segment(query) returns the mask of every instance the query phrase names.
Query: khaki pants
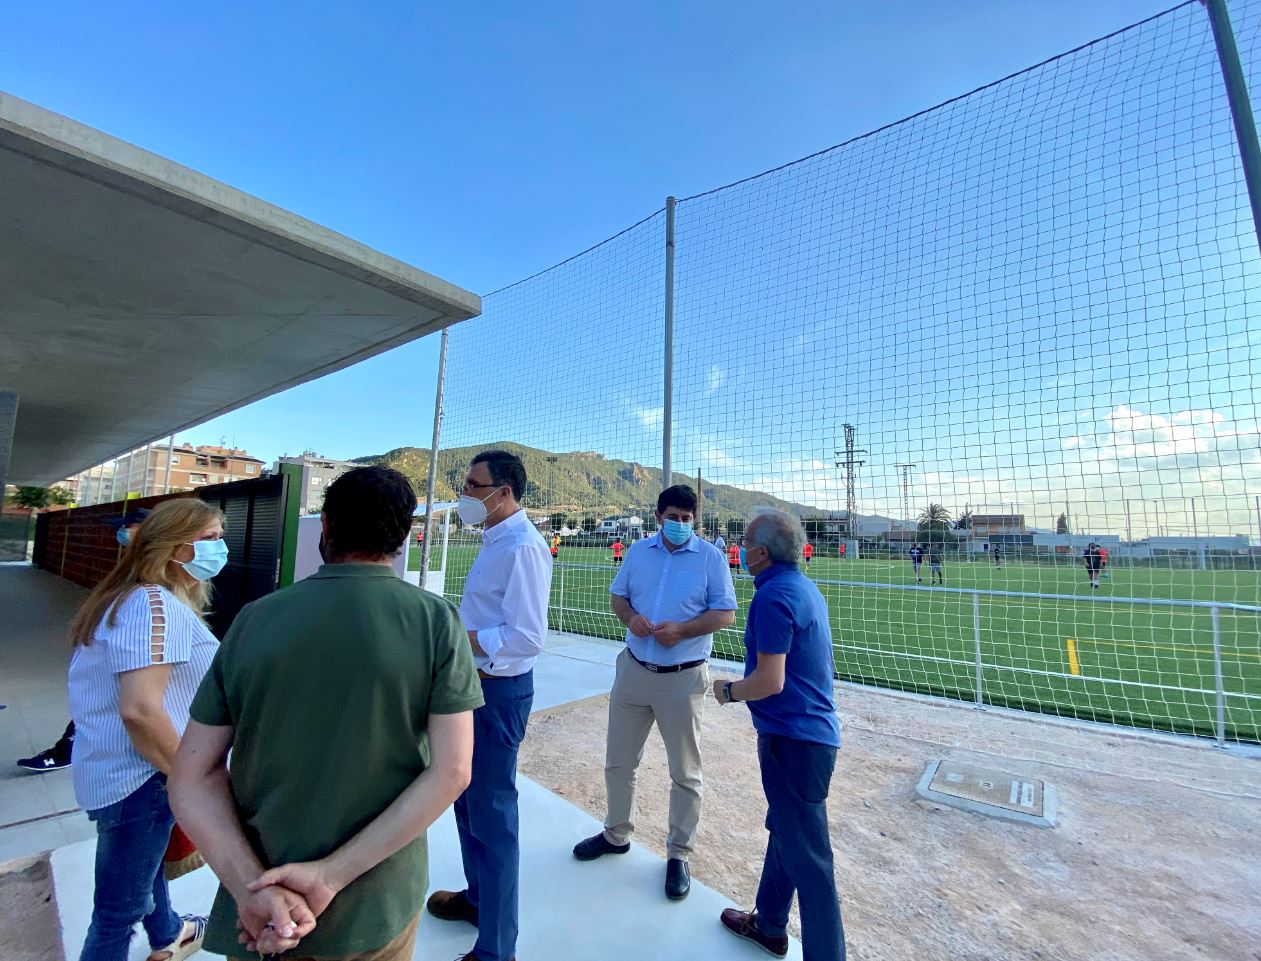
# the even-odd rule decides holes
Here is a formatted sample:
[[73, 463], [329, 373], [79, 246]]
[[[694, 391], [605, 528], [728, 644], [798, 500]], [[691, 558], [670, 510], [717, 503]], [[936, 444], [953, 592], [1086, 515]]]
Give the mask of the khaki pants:
[[[276, 956], [288, 961], [411, 961], [414, 951], [418, 928], [419, 913], [404, 930], [383, 947], [358, 954], [332, 957], [321, 955], [317, 960], [304, 955], [295, 956], [288, 953]], [[245, 957], [238, 959], [230, 959], [230, 961], [250, 961]], [[301, 944], [294, 950], [301, 951]]]
[[687, 860], [694, 844], [700, 818], [702, 797], [701, 718], [709, 677], [708, 664], [672, 674], [656, 674], [639, 665], [625, 649], [617, 659], [615, 679], [610, 697], [605, 772], [608, 806], [604, 835], [611, 844], [627, 844], [634, 830], [636, 772], [654, 720], [665, 744], [671, 781], [667, 857]]

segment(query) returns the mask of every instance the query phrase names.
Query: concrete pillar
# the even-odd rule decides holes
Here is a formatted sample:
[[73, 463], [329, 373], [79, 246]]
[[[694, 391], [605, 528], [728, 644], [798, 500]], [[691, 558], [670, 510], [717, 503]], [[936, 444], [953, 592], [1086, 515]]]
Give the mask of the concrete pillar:
[[7, 482], [7, 474], [13, 439], [15, 433], [18, 402], [18, 395], [13, 392], [0, 391], [0, 496]]

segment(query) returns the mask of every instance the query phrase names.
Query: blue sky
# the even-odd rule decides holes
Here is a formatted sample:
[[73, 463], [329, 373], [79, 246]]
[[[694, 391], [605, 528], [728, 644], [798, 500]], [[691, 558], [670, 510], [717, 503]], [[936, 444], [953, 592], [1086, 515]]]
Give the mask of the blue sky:
[[[0, 84], [5, 90], [193, 167], [480, 293], [503, 286], [584, 249], [654, 211], [668, 192], [686, 197], [846, 140], [1157, 12], [1168, 4], [1149, 0], [941, 3], [918, 2], [766, 4], [730, 0], [681, 4], [380, 3], [341, 7], [292, 3], [189, 5], [78, 2], [8, 5], [0, 41]], [[265, 458], [310, 447], [341, 458], [427, 441], [432, 417], [436, 343], [431, 339], [234, 413], [185, 434], [198, 443], [226, 438]], [[386, 415], [381, 384], [390, 384]]]
[[[1016, 512], [1046, 528], [1065, 510], [1078, 530], [1121, 533], [1132, 500], [1131, 531], [1139, 537], [1161, 530], [1223, 534], [1250, 530], [1261, 469], [1261, 326], [1261, 267], [1212, 42], [1201, 7], [1193, 6], [821, 155], [679, 204], [675, 344], [675, 468], [833, 511], [845, 505], [834, 453], [846, 422], [857, 425], [864, 460], [857, 483], [859, 511], [902, 516], [898, 463], [914, 462], [912, 512], [933, 499], [953, 511]], [[486, 315], [453, 333], [446, 440], [454, 445], [514, 440], [552, 450], [589, 450], [654, 465], [660, 461], [662, 217], [657, 215], [595, 250], [486, 300]], [[1253, 16], [1239, 42], [1252, 55], [1261, 18]]]

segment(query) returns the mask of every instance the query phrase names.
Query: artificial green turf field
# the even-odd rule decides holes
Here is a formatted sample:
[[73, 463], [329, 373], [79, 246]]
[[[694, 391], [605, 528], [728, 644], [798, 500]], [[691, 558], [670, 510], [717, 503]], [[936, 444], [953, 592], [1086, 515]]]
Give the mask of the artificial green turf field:
[[[1218, 732], [1211, 610], [1106, 600], [1110, 597], [1187, 600], [1261, 606], [1261, 572], [1246, 570], [1174, 570], [1146, 567], [1118, 567], [1092, 592], [1081, 563], [1056, 566], [1007, 561], [997, 570], [990, 559], [945, 562], [946, 586], [970, 592], [958, 594], [923, 589], [901, 590], [879, 585], [916, 586], [909, 560], [850, 560], [816, 557], [806, 572], [817, 581], [829, 605], [838, 677], [844, 680], [969, 700], [976, 699], [976, 640], [973, 590], [1069, 595], [1076, 599], [979, 596], [981, 686], [984, 703], [1148, 728], [1211, 736]], [[619, 639], [625, 633], [608, 608], [608, 588], [615, 571], [607, 549], [562, 547], [552, 586], [552, 628]], [[1227, 740], [1261, 741], [1261, 613], [1221, 608], [1219, 616]], [[743, 616], [754, 591], [750, 577], [736, 577], [738, 608], [734, 627], [716, 637], [715, 654], [743, 658]], [[445, 591], [457, 600], [477, 547], [453, 544], [449, 552]], [[410, 562], [414, 570], [420, 559], [413, 550]], [[858, 586], [827, 581], [862, 582]]]

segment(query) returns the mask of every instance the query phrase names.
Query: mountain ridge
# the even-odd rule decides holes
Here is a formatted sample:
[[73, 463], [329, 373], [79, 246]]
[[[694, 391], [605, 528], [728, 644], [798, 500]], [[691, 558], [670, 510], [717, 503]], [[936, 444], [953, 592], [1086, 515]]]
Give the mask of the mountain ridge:
[[[651, 513], [662, 488], [662, 469], [608, 457], [595, 451], [551, 452], [511, 442], [443, 449], [438, 452], [435, 497], [438, 501], [457, 499], [469, 461], [480, 451], [495, 448], [507, 450], [521, 457], [526, 469], [528, 481], [523, 507], [550, 513], [606, 514]], [[749, 517], [757, 507], [776, 507], [802, 519], [824, 517], [825, 511], [760, 492], [728, 485], [703, 482], [701, 514], [716, 513], [723, 517]], [[426, 489], [429, 465], [429, 450], [415, 447], [399, 447], [385, 453], [351, 458], [357, 464], [389, 466], [406, 475], [421, 496]], [[696, 486], [696, 478], [672, 472], [673, 483]]]

